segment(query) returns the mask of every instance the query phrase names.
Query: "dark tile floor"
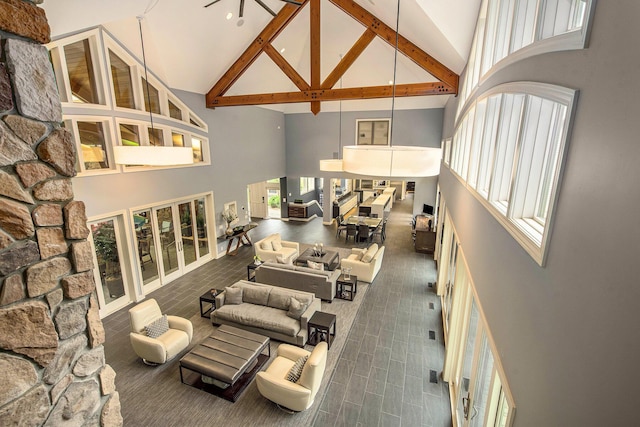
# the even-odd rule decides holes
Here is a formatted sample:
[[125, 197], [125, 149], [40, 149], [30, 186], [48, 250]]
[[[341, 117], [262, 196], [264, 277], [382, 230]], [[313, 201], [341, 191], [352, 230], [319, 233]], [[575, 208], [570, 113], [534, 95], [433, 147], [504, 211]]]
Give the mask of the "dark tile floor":
[[[428, 283], [436, 280], [435, 263], [430, 255], [416, 253], [413, 249], [410, 224], [413, 199], [410, 197], [395, 204], [389, 218], [383, 266], [362, 304], [335, 373], [322, 401], [313, 426], [425, 426], [442, 427], [451, 425], [448, 386], [439, 377], [444, 362], [444, 349], [440, 300]], [[210, 262], [152, 293], [164, 312], [188, 318], [199, 309], [198, 297], [211, 287], [221, 287], [247, 277], [246, 267], [252, 260], [254, 253], [252, 247], [242, 247], [236, 256], [227, 256]], [[259, 227], [252, 231], [252, 240], [256, 241], [274, 232], [280, 232], [283, 239], [307, 243], [323, 242], [325, 246], [354, 247], [354, 243], [346, 244], [343, 237], [335, 239], [335, 226], [324, 226], [320, 218], [307, 222], [269, 220], [259, 221]], [[129, 321], [128, 306], [104, 319], [107, 342], [105, 349], [107, 363], [113, 364], [122, 355], [118, 347], [128, 344]], [[436, 371], [438, 383], [434, 384], [430, 382], [431, 371]], [[429, 331], [434, 331], [435, 339], [429, 339]]]

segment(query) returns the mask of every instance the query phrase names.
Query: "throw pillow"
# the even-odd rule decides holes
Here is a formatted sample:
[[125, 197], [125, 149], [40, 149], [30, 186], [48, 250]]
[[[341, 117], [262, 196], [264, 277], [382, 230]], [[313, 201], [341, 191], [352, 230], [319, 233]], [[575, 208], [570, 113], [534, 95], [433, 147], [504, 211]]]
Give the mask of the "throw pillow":
[[147, 335], [151, 338], [157, 338], [163, 334], [168, 331], [169, 327], [166, 313], [145, 327], [145, 331]]
[[307, 261], [307, 263], [308, 267], [313, 269], [316, 270], [324, 271], [324, 264], [322, 263], [310, 261]]
[[286, 315], [294, 319], [299, 320], [304, 312], [305, 312], [307, 308], [307, 304], [306, 304], [299, 300], [294, 297], [291, 297], [289, 309]]
[[280, 241], [278, 241], [274, 240], [273, 242], [272, 240], [272, 246], [274, 251], [280, 251], [282, 248], [283, 247]]
[[261, 249], [264, 250], [272, 250], [272, 247], [271, 242], [262, 242], [260, 245]]
[[302, 373], [305, 364], [309, 356], [304, 356], [297, 359], [297, 360], [287, 374], [285, 378], [286, 380], [294, 383], [298, 381]]
[[242, 288], [225, 287], [225, 304], [241, 304], [243, 301], [243, 292]]
[[371, 262], [378, 250], [378, 246], [376, 242], [368, 248], [366, 252], [363, 256], [361, 261], [366, 263]]

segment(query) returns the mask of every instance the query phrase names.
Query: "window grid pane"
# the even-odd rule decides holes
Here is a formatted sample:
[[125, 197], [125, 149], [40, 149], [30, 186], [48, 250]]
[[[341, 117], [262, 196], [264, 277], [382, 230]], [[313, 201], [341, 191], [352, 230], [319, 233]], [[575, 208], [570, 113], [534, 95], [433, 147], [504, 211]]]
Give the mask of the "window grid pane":
[[162, 129], [152, 128], [148, 128], [149, 144], [153, 146], [164, 146], [163, 132]]
[[129, 146], [137, 146], [141, 145], [140, 140], [138, 126], [129, 124], [119, 124], [122, 145]]
[[178, 133], [172, 132], [172, 145], [175, 147], [184, 147], [184, 135]]
[[65, 46], [64, 51], [68, 70], [68, 74], [72, 96], [73, 103], [81, 103], [100, 104], [92, 59], [89, 40], [85, 39]]
[[160, 106], [159, 93], [157, 89], [152, 85], [150, 83], [148, 84], [144, 77], [141, 77], [144, 98], [145, 110], [157, 114], [161, 114]]
[[107, 155], [103, 123], [99, 122], [90, 122], [80, 121], [77, 123], [81, 148], [81, 155], [83, 164], [85, 170], [108, 169], [110, 167]]
[[116, 104], [119, 107], [135, 109], [131, 71], [130, 66], [110, 50], [109, 51], [109, 58], [111, 66], [112, 82]]
[[491, 174], [493, 167], [494, 157], [498, 127], [499, 118], [501, 114], [502, 94], [488, 99], [488, 110], [486, 116], [486, 121], [482, 144], [479, 169], [477, 190], [484, 198], [488, 198], [488, 194]]
[[172, 102], [169, 99], [168, 103], [169, 111], [170, 118], [171, 117], [178, 120], [182, 120], [182, 113], [181, 109]]
[[204, 158], [202, 149], [203, 143], [202, 145], [202, 140], [194, 137], [192, 137], [191, 142], [192, 140], [192, 145], [193, 157], [194, 163], [204, 162]]

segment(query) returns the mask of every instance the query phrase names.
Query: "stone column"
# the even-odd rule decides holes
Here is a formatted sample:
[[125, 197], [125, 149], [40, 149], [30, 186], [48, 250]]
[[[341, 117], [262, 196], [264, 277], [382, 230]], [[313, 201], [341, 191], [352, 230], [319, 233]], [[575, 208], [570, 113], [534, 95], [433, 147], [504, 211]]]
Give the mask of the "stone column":
[[50, 31], [44, 11], [36, 5], [43, 1], [1, 0], [0, 5], [1, 55], [0, 74], [0, 425], [59, 426], [93, 425], [122, 426], [119, 397], [114, 384], [115, 371], [105, 363], [103, 344], [105, 337], [96, 299], [91, 248], [89, 244], [84, 202], [73, 200], [72, 178], [75, 174], [75, 148], [71, 134], [60, 126], [63, 114], [47, 49], [41, 44], [49, 42]]

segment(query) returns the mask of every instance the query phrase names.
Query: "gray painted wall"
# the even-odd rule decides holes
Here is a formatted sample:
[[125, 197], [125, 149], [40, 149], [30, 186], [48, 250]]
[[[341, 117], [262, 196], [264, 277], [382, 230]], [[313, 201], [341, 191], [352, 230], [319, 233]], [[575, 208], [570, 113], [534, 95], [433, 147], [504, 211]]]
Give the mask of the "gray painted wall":
[[[342, 112], [342, 128], [339, 130], [340, 116], [337, 112], [318, 113], [315, 117], [312, 113], [298, 114], [289, 114], [285, 116], [285, 128], [287, 157], [286, 161], [287, 175], [289, 179], [296, 179], [301, 176], [311, 176], [329, 178], [363, 178], [353, 174], [320, 172], [319, 167], [319, 160], [333, 158], [333, 153], [338, 151], [340, 130], [342, 134], [342, 146], [355, 144], [356, 127], [356, 119], [387, 118], [391, 117], [391, 111], [369, 111], [367, 112]], [[440, 147], [442, 138], [443, 109], [424, 109], [422, 110], [398, 110], [394, 112], [394, 122], [392, 132], [392, 145]], [[416, 180], [415, 206], [422, 208], [423, 203], [435, 204], [437, 178], [425, 178]], [[324, 222], [330, 221], [331, 211], [325, 207]]]
[[219, 226], [224, 203], [236, 200], [240, 211], [242, 206], [247, 207], [247, 188], [248, 184], [286, 175], [285, 165], [284, 118], [283, 113], [256, 107], [229, 107], [212, 110], [206, 108], [204, 95], [174, 90], [175, 94], [201, 118], [206, 122], [209, 128], [209, 145], [211, 152], [211, 165], [186, 168], [178, 168], [150, 171], [113, 174], [99, 176], [75, 178], [73, 182], [76, 198], [86, 202], [88, 216], [92, 216], [181, 197], [192, 194], [213, 191], [214, 195], [216, 220]]
[[[589, 49], [548, 54], [524, 60], [499, 72], [482, 86], [479, 93], [494, 85], [511, 81], [531, 80], [557, 84], [581, 90], [569, 146], [546, 266], [540, 268], [444, 166], [440, 182], [442, 193], [450, 210], [485, 314], [517, 406], [514, 427], [637, 425], [640, 336], [640, 290], [637, 265], [640, 258], [640, 226], [637, 218], [640, 207], [640, 168], [636, 165], [640, 156], [637, 123], [640, 112], [638, 73], [640, 66], [638, 51], [640, 2], [604, 2], [596, 8]], [[451, 136], [455, 100], [447, 105], [445, 136]]]

